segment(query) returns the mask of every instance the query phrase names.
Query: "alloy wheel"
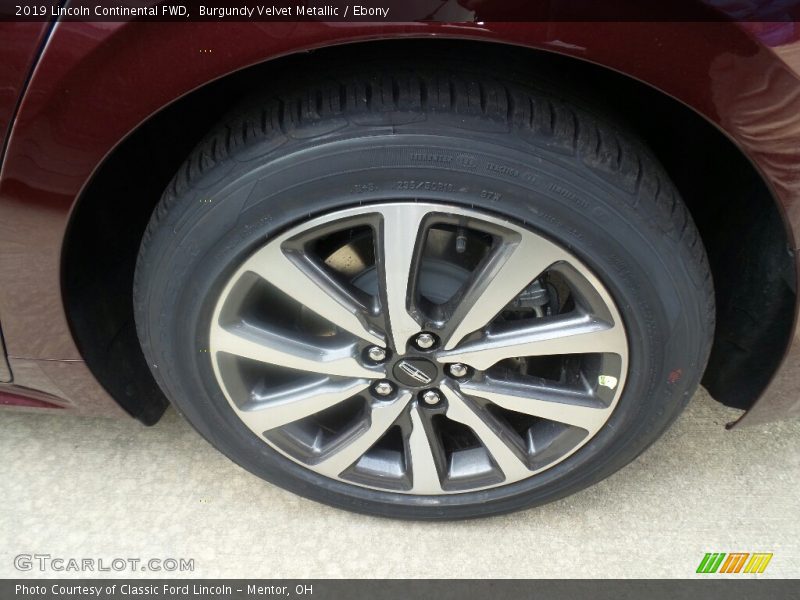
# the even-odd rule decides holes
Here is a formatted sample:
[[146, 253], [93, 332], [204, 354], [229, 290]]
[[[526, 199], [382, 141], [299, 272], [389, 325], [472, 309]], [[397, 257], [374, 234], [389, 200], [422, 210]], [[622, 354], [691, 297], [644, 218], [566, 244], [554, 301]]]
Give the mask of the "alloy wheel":
[[256, 436], [292, 461], [329, 478], [373, 489], [423, 495], [449, 494], [496, 487], [526, 479], [563, 461], [591, 440], [606, 425], [625, 387], [629, 350], [624, 325], [610, 293], [587, 265], [565, 248], [526, 227], [487, 212], [427, 202], [389, 201], [335, 211], [303, 223], [268, 241], [241, 264], [221, 291], [210, 325], [209, 344], [214, 373], [233, 411]]

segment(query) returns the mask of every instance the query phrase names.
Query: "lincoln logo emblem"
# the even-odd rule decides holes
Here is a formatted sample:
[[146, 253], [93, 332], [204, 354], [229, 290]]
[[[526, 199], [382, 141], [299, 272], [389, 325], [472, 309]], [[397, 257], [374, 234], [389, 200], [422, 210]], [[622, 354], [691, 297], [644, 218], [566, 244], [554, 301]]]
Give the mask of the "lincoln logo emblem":
[[405, 361], [401, 361], [398, 366], [401, 370], [417, 381], [423, 384], [427, 384], [431, 382], [432, 378], [428, 376], [425, 372]]

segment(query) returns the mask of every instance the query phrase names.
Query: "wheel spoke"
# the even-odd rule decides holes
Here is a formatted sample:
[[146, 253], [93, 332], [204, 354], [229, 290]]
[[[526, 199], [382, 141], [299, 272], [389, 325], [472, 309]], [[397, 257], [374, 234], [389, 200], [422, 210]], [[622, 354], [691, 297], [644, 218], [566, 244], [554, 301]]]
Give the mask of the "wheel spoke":
[[466, 382], [461, 384], [459, 389], [466, 394], [486, 399], [503, 408], [514, 411], [578, 427], [590, 432], [598, 430], [606, 421], [612, 409], [604, 406], [585, 392], [577, 392], [538, 385], [519, 384], [487, 379], [484, 383]]
[[440, 472], [445, 469], [442, 449], [430, 425], [422, 414], [419, 407], [415, 406], [411, 412], [412, 429], [407, 442], [407, 451], [410, 457], [413, 484], [411, 493], [420, 494], [430, 494], [441, 493], [442, 489]]
[[280, 243], [276, 242], [261, 249], [246, 262], [243, 270], [254, 272], [307, 308], [313, 311], [341, 329], [373, 344], [384, 346], [385, 340], [368, 328], [364, 314], [365, 310], [346, 290], [315, 264], [300, 253], [284, 251]]
[[325, 455], [314, 466], [316, 470], [330, 477], [338, 477], [345, 470], [351, 466], [381, 438], [397, 420], [400, 415], [405, 408], [410, 397], [410, 393], [404, 393], [391, 402], [384, 402], [373, 403], [370, 412], [368, 423], [362, 428]]
[[333, 349], [327, 349], [283, 336], [279, 334], [243, 323], [227, 326], [214, 325], [211, 330], [210, 343], [212, 352], [223, 352], [269, 364], [309, 372], [346, 377], [361, 377], [375, 379], [384, 376], [381, 372], [363, 367], [354, 356], [354, 347], [350, 345]]
[[385, 310], [392, 339], [396, 351], [401, 354], [405, 352], [407, 340], [420, 330], [420, 326], [409, 312], [410, 294], [416, 273], [415, 260], [422, 221], [431, 208], [421, 205], [409, 205], [399, 206], [389, 205], [381, 209], [382, 222], [378, 236], [377, 250], [381, 267], [386, 305]]
[[253, 431], [261, 433], [302, 419], [320, 412], [348, 399], [368, 388], [369, 380], [357, 379], [335, 382], [327, 380], [291, 389], [262, 400], [251, 402], [237, 412], [239, 416]]
[[497, 422], [478, 412], [471, 402], [447, 384], [443, 384], [441, 388], [448, 400], [447, 417], [470, 427], [493, 458], [507, 480], [519, 479], [531, 474], [519, 452], [510, 441], [509, 436]]
[[622, 356], [626, 349], [625, 333], [620, 325], [613, 325], [589, 315], [581, 314], [576, 316], [549, 318], [542, 318], [541, 322], [524, 328], [514, 328], [503, 332], [487, 334], [483, 339], [467, 343], [454, 350], [440, 353], [436, 358], [441, 362], [460, 362], [468, 364], [477, 370], [486, 370], [503, 359], [527, 356], [539, 356], [584, 353], [614, 353]]
[[451, 350], [467, 335], [487, 325], [528, 285], [538, 277], [549, 267], [559, 261], [568, 260], [568, 256], [556, 246], [538, 236], [524, 234], [516, 241], [504, 243], [494, 251], [479, 270], [472, 278], [472, 282], [464, 293], [450, 320], [455, 327], [445, 343], [445, 350]]

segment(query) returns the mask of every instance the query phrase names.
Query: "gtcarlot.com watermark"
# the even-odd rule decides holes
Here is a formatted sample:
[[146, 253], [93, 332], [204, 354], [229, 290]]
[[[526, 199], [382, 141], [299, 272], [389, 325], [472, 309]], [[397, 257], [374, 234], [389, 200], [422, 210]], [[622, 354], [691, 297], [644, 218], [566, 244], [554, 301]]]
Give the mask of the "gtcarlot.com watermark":
[[14, 567], [19, 571], [52, 572], [79, 572], [83, 573], [104, 572], [191, 572], [195, 570], [195, 559], [177, 558], [149, 558], [133, 557], [121, 558], [71, 557], [53, 556], [49, 554], [23, 554], [14, 557]]

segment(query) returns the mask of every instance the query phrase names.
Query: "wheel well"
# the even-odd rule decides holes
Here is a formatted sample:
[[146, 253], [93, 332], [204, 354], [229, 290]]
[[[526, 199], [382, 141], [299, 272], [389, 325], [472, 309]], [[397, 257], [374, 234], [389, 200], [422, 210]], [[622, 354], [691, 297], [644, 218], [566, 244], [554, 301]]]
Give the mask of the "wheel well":
[[476, 58], [502, 64], [512, 59], [521, 67], [581, 98], [586, 96], [638, 132], [653, 149], [677, 185], [696, 222], [709, 256], [717, 300], [717, 326], [711, 356], [703, 381], [715, 398], [733, 407], [748, 408], [762, 392], [785, 352], [792, 326], [796, 290], [793, 259], [781, 215], [761, 176], [735, 145], [707, 121], [677, 101], [631, 78], [577, 59], [505, 45], [447, 40], [407, 40], [353, 44], [282, 58], [240, 71], [187, 95], [150, 118], [119, 145], [103, 163], [79, 199], [70, 223], [63, 251], [62, 283], [67, 315], [80, 351], [96, 378], [126, 411], [147, 424], [156, 422], [168, 404], [151, 375], [138, 344], [131, 301], [134, 267], [142, 235], [152, 212], [166, 186], [187, 155], [224, 113], [256, 87], [253, 82], [273, 81], [280, 72], [297, 73], [309, 70], [324, 57], [339, 61], [363, 56], [364, 44], [371, 44], [370, 56], [418, 56], [421, 61], [448, 53], [462, 58], [471, 51]]

